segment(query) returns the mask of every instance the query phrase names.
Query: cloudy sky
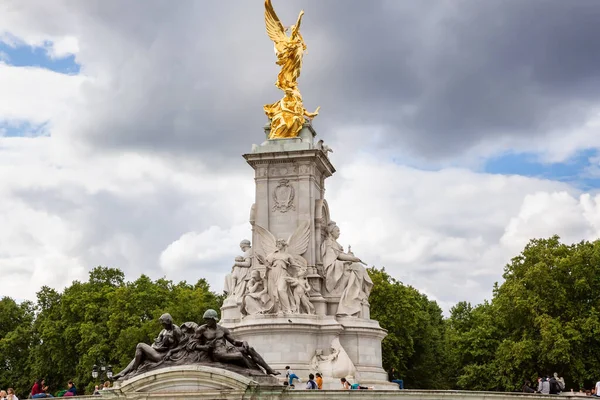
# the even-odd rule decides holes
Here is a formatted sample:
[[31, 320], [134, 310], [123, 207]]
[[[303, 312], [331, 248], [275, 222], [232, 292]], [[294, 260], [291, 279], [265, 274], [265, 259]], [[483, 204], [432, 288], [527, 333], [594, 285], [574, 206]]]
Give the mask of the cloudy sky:
[[[331, 158], [338, 172], [327, 181], [327, 200], [342, 231], [340, 242], [365, 260], [436, 299], [446, 311], [460, 299], [478, 303], [491, 296], [492, 283], [501, 280], [504, 265], [532, 238], [559, 234], [567, 242], [598, 238], [600, 230], [600, 4], [597, 0], [405, 0], [274, 0], [275, 8], [286, 25], [294, 22], [300, 8], [306, 12], [301, 31], [309, 47], [299, 83], [307, 109], [322, 107], [313, 127], [334, 150]], [[282, 96], [273, 85], [278, 71], [272, 45], [265, 32], [262, 0], [214, 1], [97, 0], [79, 1], [3, 0], [0, 7], [0, 294], [30, 300], [43, 284], [60, 289], [98, 265], [122, 268], [130, 280], [142, 274], [192, 282], [204, 276], [217, 291], [236, 254], [239, 240], [249, 236], [248, 212], [253, 201], [253, 172], [240, 155], [264, 139], [262, 106]]]

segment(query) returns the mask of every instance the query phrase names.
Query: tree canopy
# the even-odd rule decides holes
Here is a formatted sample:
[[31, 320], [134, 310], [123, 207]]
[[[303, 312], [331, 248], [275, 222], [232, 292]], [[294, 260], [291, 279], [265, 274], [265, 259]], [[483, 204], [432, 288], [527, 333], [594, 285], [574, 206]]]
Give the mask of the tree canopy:
[[201, 279], [194, 285], [182, 282], [176, 284], [169, 280], [161, 279], [154, 281], [144, 275], [132, 282], [125, 282], [123, 272], [114, 268], [96, 267], [90, 273], [88, 282], [75, 281], [61, 293], [45, 286], [37, 293], [37, 303], [25, 302], [18, 304], [7, 296], [0, 301], [0, 364], [4, 367], [0, 371], [0, 388], [15, 387], [20, 398], [26, 398], [35, 379], [44, 378], [52, 391], [65, 388], [69, 379], [73, 379], [79, 389], [91, 394], [94, 385], [102, 382], [92, 380], [91, 371], [94, 364], [112, 365], [116, 372], [126, 366], [134, 354], [136, 344], [140, 342], [151, 343], [160, 328], [158, 317], [168, 311], [176, 321], [200, 321], [203, 313], [208, 308], [220, 309], [222, 298], [211, 291], [206, 281]]
[[570, 245], [561, 243], [558, 236], [547, 239], [533, 239], [518, 256], [514, 257], [505, 268], [502, 286], [495, 285], [491, 302], [472, 307], [469, 303], [459, 303], [452, 309], [448, 324], [447, 336], [457, 387], [467, 389], [490, 390], [517, 390], [527, 378], [533, 382], [539, 376], [557, 372], [566, 379], [567, 387], [578, 389], [584, 386], [589, 389], [600, 377], [600, 292], [596, 289], [600, 283], [600, 241], [590, 242], [585, 241]]
[[[534, 382], [538, 376], [557, 372], [566, 379], [567, 388], [591, 387], [600, 377], [600, 288], [600, 241], [564, 244], [555, 236], [547, 239], [534, 239], [505, 266], [502, 283], [494, 285], [491, 299], [475, 306], [465, 302], [457, 302], [446, 319], [437, 303], [415, 289], [395, 279], [383, 269], [370, 268], [368, 272], [375, 284], [370, 298], [371, 316], [389, 333], [382, 343], [384, 369], [395, 368], [407, 388], [487, 390], [515, 391], [520, 389], [526, 379]], [[183, 282], [176, 283], [163, 278], [154, 281], [144, 275], [129, 283], [121, 270], [97, 266], [91, 271], [87, 282], [75, 281], [61, 292], [44, 286], [38, 293], [36, 302], [17, 302], [7, 297], [0, 299], [0, 388], [14, 387], [20, 397], [26, 398], [35, 379], [44, 377], [53, 392], [65, 387], [68, 379], [74, 379], [79, 389], [89, 394], [97, 383], [90, 377], [93, 364], [111, 364], [117, 372], [130, 361], [137, 342], [150, 343], [160, 328], [157, 317], [168, 311], [176, 321], [200, 321], [207, 308], [220, 309], [223, 298], [212, 291], [205, 280], [201, 279], [194, 285]]]

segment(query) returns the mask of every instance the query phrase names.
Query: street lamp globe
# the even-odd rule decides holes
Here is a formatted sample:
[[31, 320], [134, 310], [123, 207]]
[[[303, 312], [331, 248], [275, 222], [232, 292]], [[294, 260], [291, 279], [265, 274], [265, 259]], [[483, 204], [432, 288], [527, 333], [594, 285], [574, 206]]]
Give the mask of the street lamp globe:
[[98, 377], [98, 366], [94, 364], [92, 370], [92, 377], [95, 379], [99, 378]]

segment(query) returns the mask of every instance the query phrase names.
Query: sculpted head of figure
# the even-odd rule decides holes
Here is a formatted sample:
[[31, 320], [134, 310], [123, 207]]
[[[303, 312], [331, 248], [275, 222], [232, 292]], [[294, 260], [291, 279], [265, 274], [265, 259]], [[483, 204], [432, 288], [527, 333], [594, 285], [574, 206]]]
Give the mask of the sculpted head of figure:
[[255, 280], [253, 281], [257, 281], [261, 280], [261, 278], [260, 271], [256, 270], [253, 270], [251, 273], [251, 278]]
[[245, 239], [240, 242], [240, 247], [242, 251], [246, 251], [247, 249], [251, 248], [251, 242], [249, 240]]
[[285, 250], [287, 247], [287, 243], [285, 239], [278, 239], [276, 242], [276, 247], [280, 250]]
[[165, 329], [170, 328], [173, 324], [173, 320], [172, 316], [168, 313], [164, 313], [166, 314], [162, 314], [159, 318], [159, 322], [162, 324]]
[[206, 325], [211, 326], [216, 326], [218, 319], [218, 315], [216, 311], [212, 309], [208, 309], [203, 315], [203, 318]]
[[337, 240], [339, 238], [340, 234], [340, 230], [335, 221], [330, 221], [327, 226], [327, 230], [328, 232], [333, 238]]

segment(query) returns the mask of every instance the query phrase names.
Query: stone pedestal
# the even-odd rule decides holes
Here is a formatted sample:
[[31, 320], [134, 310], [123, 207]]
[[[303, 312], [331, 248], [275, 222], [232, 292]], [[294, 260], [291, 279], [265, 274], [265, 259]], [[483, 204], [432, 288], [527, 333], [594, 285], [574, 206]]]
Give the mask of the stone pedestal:
[[[328, 350], [333, 339], [337, 337], [356, 368], [356, 374], [350, 378], [367, 386], [375, 386], [380, 389], [397, 389], [397, 385], [387, 382], [387, 375], [382, 366], [381, 340], [386, 336], [386, 331], [380, 327], [377, 321], [349, 317], [343, 318], [330, 315], [321, 316], [317, 315], [296, 314], [283, 316], [273, 315], [255, 315], [236, 320], [222, 320], [220, 324], [228, 328], [238, 340], [245, 340], [258, 351], [270, 366], [283, 374], [287, 365], [305, 382], [310, 373], [316, 372], [311, 366], [311, 361], [317, 350]], [[336, 388], [340, 386], [338, 377], [324, 376], [327, 388]]]
[[332, 340], [342, 332], [343, 328], [333, 316], [323, 316], [298, 314], [293, 316], [259, 315], [249, 316], [239, 321], [232, 323], [223, 322], [220, 324], [229, 328], [237, 339], [246, 341], [259, 352], [268, 364], [274, 369], [281, 372], [285, 371], [285, 366], [291, 366], [295, 373], [303, 379], [307, 378], [308, 374], [315, 371], [310, 370], [309, 364], [317, 349], [328, 349]]
[[[252, 208], [251, 225], [259, 225], [269, 231], [278, 239], [287, 239], [296, 229], [301, 222], [307, 221], [310, 225], [310, 239], [308, 249], [303, 256], [315, 274], [320, 263], [321, 223], [326, 205], [324, 198], [325, 191], [324, 182], [326, 178], [331, 176], [335, 171], [325, 152], [316, 148], [313, 143], [314, 131], [310, 125], [306, 125], [301, 132], [301, 138], [267, 140], [262, 146], [255, 146], [252, 153], [243, 155], [247, 162], [255, 171], [256, 199]], [[256, 233], [253, 233], [253, 243], [257, 243]]]
[[[244, 316], [235, 300], [227, 299], [222, 308], [222, 318], [220, 324], [230, 329], [236, 338], [246, 341], [257, 350], [271, 367], [283, 373], [288, 365], [303, 381], [318, 368], [330, 371], [330, 376], [323, 374], [325, 388], [340, 388], [340, 377], [347, 377], [364, 385], [397, 390], [397, 385], [387, 382], [387, 375], [382, 367], [381, 341], [386, 335], [386, 331], [380, 327], [377, 321], [370, 320], [369, 305], [365, 304], [359, 317], [340, 317], [336, 315], [341, 294], [333, 295], [326, 292], [321, 246], [328, 236], [327, 227], [330, 222], [330, 213], [325, 197], [325, 180], [334, 174], [335, 170], [328, 157], [328, 147], [321, 141], [314, 143], [315, 131], [308, 122], [296, 138], [267, 140], [260, 145], [254, 145], [251, 153], [243, 155], [247, 162], [254, 169], [256, 190], [255, 201], [251, 208], [250, 223], [253, 229], [253, 251], [263, 257], [267, 256], [261, 244], [260, 227], [271, 233], [275, 239], [287, 239], [301, 226], [309, 225], [308, 247], [301, 256], [306, 260], [307, 270], [306, 278], [311, 288], [308, 295], [315, 311], [314, 315], [273, 311], [275, 315], [266, 313]], [[267, 280], [264, 265], [255, 257], [251, 268], [260, 271], [263, 279]], [[316, 354], [324, 355], [323, 364], [310, 364]], [[342, 355], [335, 357], [334, 342]], [[334, 361], [329, 362], [331, 353]]]

